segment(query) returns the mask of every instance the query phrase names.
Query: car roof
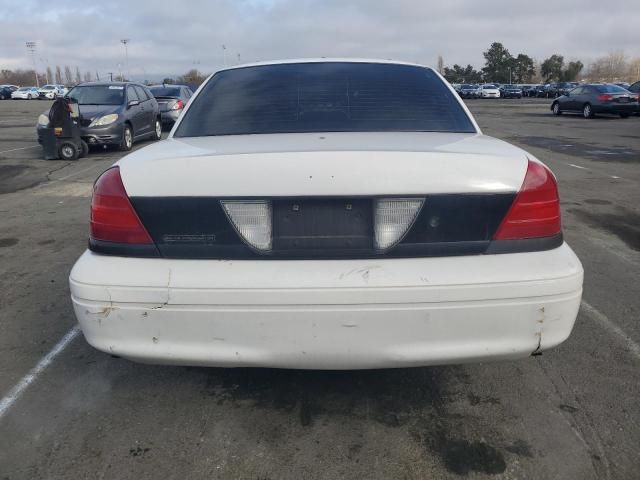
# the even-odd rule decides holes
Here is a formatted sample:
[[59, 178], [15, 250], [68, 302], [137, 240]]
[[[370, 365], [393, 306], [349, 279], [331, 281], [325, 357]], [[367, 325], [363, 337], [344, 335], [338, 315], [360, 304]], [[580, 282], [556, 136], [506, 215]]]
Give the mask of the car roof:
[[93, 81], [91, 82], [83, 82], [75, 86], [122, 86], [131, 85], [146, 86], [138, 82], [125, 81], [123, 82], [116, 81], [116, 82]]
[[303, 58], [256, 62], [237, 65], [222, 68], [216, 71], [231, 70], [259, 66], [293, 64], [316, 63], [367, 63], [382, 64], [399, 65], [412, 66], [426, 68], [432, 68], [425, 65], [409, 62], [386, 59], [357, 58], [331, 57], [320, 57], [318, 58]]
[[149, 85], [148, 88], [164, 88], [177, 87], [177, 88], [181, 87], [186, 88], [190, 88], [189, 86], [182, 84], [156, 84], [154, 85]]

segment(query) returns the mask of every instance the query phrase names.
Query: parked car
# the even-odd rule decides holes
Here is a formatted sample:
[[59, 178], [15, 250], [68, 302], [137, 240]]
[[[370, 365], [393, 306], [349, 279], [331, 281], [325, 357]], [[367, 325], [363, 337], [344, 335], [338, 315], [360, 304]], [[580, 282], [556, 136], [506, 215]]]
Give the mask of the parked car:
[[164, 126], [169, 126], [173, 125], [183, 111], [193, 93], [189, 87], [182, 85], [156, 85], [148, 87], [151, 92], [158, 103], [162, 121]]
[[560, 115], [565, 112], [580, 113], [586, 118], [591, 118], [598, 114], [611, 114], [618, 115], [623, 118], [627, 118], [638, 109], [638, 94], [632, 93], [625, 89], [613, 84], [590, 84], [575, 88], [565, 95], [559, 97], [552, 103], [551, 108], [552, 112], [556, 115]]
[[558, 96], [564, 95], [578, 86], [578, 82], [561, 82], [557, 83], [551, 84], [548, 90], [548, 97], [553, 98], [560, 97]]
[[[67, 96], [78, 104], [82, 139], [90, 146], [104, 145], [111, 146], [116, 146], [125, 151], [131, 150], [134, 142], [144, 139], [160, 140], [162, 133], [162, 124], [158, 104], [148, 88], [140, 84], [129, 82], [92, 82], [81, 84], [71, 89]], [[43, 124], [39, 123], [38, 129], [47, 127], [46, 117]]]
[[522, 87], [522, 96], [525, 97], [532, 97], [536, 96], [535, 90], [536, 86], [531, 85], [527, 85]]
[[1, 85], [0, 88], [0, 100], [10, 99], [12, 93], [16, 90], [12, 90], [10, 86]]
[[50, 85], [45, 85], [38, 90], [40, 100], [41, 99], [47, 99], [52, 100], [60, 96], [64, 96], [66, 92], [58, 85], [48, 84]]
[[535, 87], [535, 97], [540, 98], [548, 98], [549, 83], [544, 85], [539, 85]]
[[11, 99], [25, 99], [27, 100], [36, 99], [40, 98], [39, 97], [38, 87], [21, 87], [14, 91], [11, 95]]
[[483, 84], [485, 85], [480, 85], [476, 91], [477, 98], [500, 98], [500, 90], [496, 85], [492, 84]]
[[504, 84], [500, 89], [500, 96], [503, 98], [522, 98], [523, 94], [522, 88], [517, 85], [509, 84]]
[[466, 99], [473, 98], [477, 98], [477, 91], [479, 86], [478, 85], [470, 84], [464, 84], [460, 86], [460, 90], [459, 92], [461, 97]]
[[401, 367], [528, 356], [562, 343], [570, 334], [580, 305], [583, 271], [579, 260], [563, 240], [557, 184], [552, 172], [531, 154], [497, 139], [485, 136], [458, 95], [432, 68], [386, 61], [311, 59], [226, 68], [212, 75], [194, 96], [166, 140], [126, 156], [96, 180], [91, 207], [89, 247], [70, 272], [71, 299], [84, 336], [91, 345], [110, 354], [147, 362], [195, 365], [339, 369]]
[[[633, 93], [640, 95], [640, 81], [637, 81], [629, 86], [627, 89], [628, 90]], [[636, 115], [640, 115], [640, 102], [639, 105], [637, 109], [636, 110]]]

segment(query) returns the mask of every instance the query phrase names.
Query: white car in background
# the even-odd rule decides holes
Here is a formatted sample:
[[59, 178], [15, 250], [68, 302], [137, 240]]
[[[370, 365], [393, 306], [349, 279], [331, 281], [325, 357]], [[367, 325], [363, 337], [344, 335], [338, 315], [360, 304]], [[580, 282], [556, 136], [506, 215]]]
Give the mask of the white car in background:
[[52, 100], [58, 97], [64, 96], [67, 92], [65, 86], [60, 85], [49, 84], [51, 85], [45, 85], [38, 90], [39, 98], [44, 99], [48, 99]]
[[39, 91], [37, 87], [21, 87], [14, 91], [11, 95], [11, 99], [26, 99], [24, 100], [39, 99]]
[[480, 98], [500, 98], [500, 91], [498, 87], [492, 84], [486, 84], [478, 86], [477, 95]]
[[251, 366], [317, 369], [344, 369], [401, 367], [515, 358], [537, 354], [564, 341], [572, 330], [581, 300], [583, 273], [581, 263], [563, 239], [556, 179], [549, 169], [528, 152], [483, 134], [466, 107], [438, 73], [424, 66], [386, 61], [321, 59], [254, 64], [220, 70], [209, 78], [194, 96], [167, 139], [124, 157], [97, 179], [92, 197], [89, 248], [78, 260], [70, 273], [72, 303], [86, 340], [99, 350], [142, 362], [232, 367]]

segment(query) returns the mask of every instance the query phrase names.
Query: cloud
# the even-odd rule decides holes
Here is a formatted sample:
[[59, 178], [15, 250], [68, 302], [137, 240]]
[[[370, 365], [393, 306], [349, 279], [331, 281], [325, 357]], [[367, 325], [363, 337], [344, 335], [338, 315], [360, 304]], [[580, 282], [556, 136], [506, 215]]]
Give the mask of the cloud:
[[101, 72], [126, 70], [125, 51], [119, 39], [129, 38], [129, 70], [134, 78], [182, 73], [194, 66], [207, 73], [223, 65], [223, 43], [228, 63], [236, 63], [238, 52], [243, 62], [269, 59], [324, 56], [390, 58], [434, 65], [439, 54], [443, 56], [446, 64], [472, 64], [479, 68], [483, 63], [482, 52], [494, 41], [500, 41], [514, 54], [522, 52], [541, 60], [554, 53], [588, 62], [613, 50], [623, 50], [630, 56], [640, 56], [636, 27], [629, 14], [637, 10], [637, 0], [619, 0], [614, 8], [600, 0], [569, 0], [554, 3], [553, 9], [528, 1], [514, 0], [507, 2], [497, 0], [429, 2], [422, 0], [200, 0], [186, 2], [130, 1], [117, 0], [95, 3], [79, 0], [61, 0], [54, 3], [42, 0], [25, 0], [0, 14], [0, 60], [4, 68], [28, 67], [25, 40], [35, 40], [38, 44], [38, 65], [43, 70], [45, 64], [79, 66], [82, 71]]

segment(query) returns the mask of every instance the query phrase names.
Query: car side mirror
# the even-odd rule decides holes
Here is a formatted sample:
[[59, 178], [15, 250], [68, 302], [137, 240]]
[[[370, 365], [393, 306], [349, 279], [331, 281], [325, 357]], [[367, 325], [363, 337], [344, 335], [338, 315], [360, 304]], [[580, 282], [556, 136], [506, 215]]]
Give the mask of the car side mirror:
[[128, 102], [128, 108], [139, 105], [141, 103], [137, 100], [133, 100]]

